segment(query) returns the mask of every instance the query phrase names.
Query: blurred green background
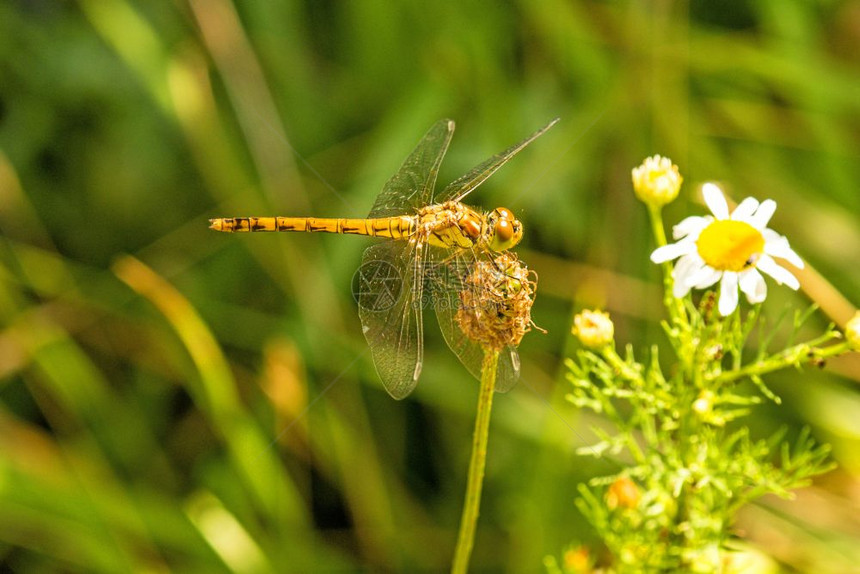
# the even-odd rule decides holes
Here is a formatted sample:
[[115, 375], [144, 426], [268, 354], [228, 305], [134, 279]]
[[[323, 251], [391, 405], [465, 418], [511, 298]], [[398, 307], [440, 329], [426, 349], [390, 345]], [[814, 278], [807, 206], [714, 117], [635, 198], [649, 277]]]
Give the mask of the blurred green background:
[[[572, 312], [586, 306], [604, 306], [615, 318], [618, 343], [642, 346], [660, 340], [660, 283], [644, 210], [631, 193], [629, 170], [654, 152], [672, 157], [686, 178], [682, 199], [668, 208], [668, 222], [701, 210], [696, 189], [703, 180], [720, 180], [735, 201], [750, 195], [779, 202], [773, 225], [811, 265], [798, 295], [772, 286], [766, 313], [821, 304], [809, 334], [846, 319], [860, 298], [860, 1], [717, 1], [323, 2], [222, 0], [4, 0], [0, 10], [0, 570], [27, 572], [439, 572], [448, 569], [459, 521], [478, 388], [427, 320], [426, 366], [418, 390], [402, 403], [391, 400], [377, 380], [349, 288], [368, 238], [313, 235], [222, 235], [207, 230], [207, 217], [248, 215], [365, 216], [380, 189], [435, 119], [453, 117], [459, 125], [439, 179], [442, 185], [558, 116], [562, 120], [469, 197], [473, 205], [507, 205], [523, 220], [527, 235], [518, 253], [541, 277], [533, 319], [549, 333], [525, 336], [521, 385], [496, 399], [483, 504], [472, 565], [475, 572], [539, 572], [543, 557], [593, 537], [573, 505], [577, 482], [618, 469], [612, 462], [579, 458], [573, 450], [595, 440], [591, 420], [566, 405], [563, 358], [573, 350], [568, 334]], [[789, 571], [849, 573], [860, 563], [860, 363], [855, 356], [832, 361], [820, 372], [789, 373], [769, 380], [786, 404], [762, 407], [753, 419], [759, 433], [809, 423], [820, 440], [832, 442], [839, 467], [790, 502], [768, 499], [742, 513], [737, 531]]]

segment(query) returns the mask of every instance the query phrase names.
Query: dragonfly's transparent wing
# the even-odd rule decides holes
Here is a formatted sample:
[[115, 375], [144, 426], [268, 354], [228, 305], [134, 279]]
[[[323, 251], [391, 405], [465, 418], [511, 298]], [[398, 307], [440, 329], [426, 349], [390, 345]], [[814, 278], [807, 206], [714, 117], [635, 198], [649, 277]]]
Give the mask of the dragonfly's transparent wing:
[[369, 217], [387, 217], [414, 213], [417, 209], [431, 204], [434, 189], [440, 165], [450, 143], [455, 125], [452, 120], [443, 119], [435, 123], [425, 135], [397, 172], [385, 185], [374, 204]]
[[502, 152], [493, 156], [447, 186], [429, 202], [436, 204], [448, 201], [460, 201], [467, 195], [490, 177], [496, 171], [520, 151], [552, 127], [559, 120], [557, 118], [525, 139]]
[[507, 392], [513, 388], [519, 379], [520, 373], [520, 359], [517, 348], [513, 346], [508, 346], [500, 352], [498, 361], [497, 372], [497, 381], [495, 387], [496, 392]]
[[[455, 257], [451, 257], [451, 252], [431, 247], [432, 252], [425, 268], [427, 283], [440, 327], [447, 345], [473, 376], [480, 379], [484, 353], [483, 348], [465, 335], [458, 323], [457, 314], [469, 312], [462, 304], [460, 294], [465, 289], [474, 287], [465, 285], [465, 280], [478, 257], [472, 250], [467, 250]], [[507, 392], [515, 385], [519, 378], [520, 364], [517, 349], [511, 345], [500, 351], [495, 388], [497, 392]]]
[[408, 395], [416, 385], [423, 365], [423, 320], [421, 303], [423, 292], [424, 245], [420, 242], [400, 241], [386, 241], [372, 246], [365, 250], [357, 281], [357, 296], [362, 329], [372, 352], [374, 363], [386, 389], [395, 399], [401, 399]]

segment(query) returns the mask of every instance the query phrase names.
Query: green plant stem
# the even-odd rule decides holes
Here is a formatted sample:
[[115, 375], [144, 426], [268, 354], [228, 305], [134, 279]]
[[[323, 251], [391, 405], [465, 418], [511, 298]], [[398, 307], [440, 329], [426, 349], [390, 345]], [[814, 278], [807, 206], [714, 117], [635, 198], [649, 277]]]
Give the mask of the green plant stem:
[[614, 347], [607, 347], [603, 349], [601, 354], [605, 360], [624, 380], [634, 382], [641, 380], [641, 373], [627, 364], [625, 360], [620, 357]]
[[[679, 322], [685, 325], [687, 324], [686, 312], [680, 299], [674, 298], [674, 279], [672, 275], [673, 267], [672, 262], [666, 262], [662, 264], [664, 276], [664, 303], [669, 313], [673, 323]], [[648, 204], [649, 217], [651, 224], [653, 233], [657, 247], [661, 247], [668, 244], [662, 218], [661, 206], [657, 206], [652, 204]]]
[[850, 350], [847, 341], [823, 348], [815, 347], [808, 343], [804, 343], [793, 346], [780, 353], [738, 369], [727, 372], [715, 378], [716, 383], [724, 383], [734, 381], [745, 377], [758, 376], [772, 372], [790, 366], [797, 366], [817, 360], [821, 360], [842, 354]]
[[498, 351], [485, 350], [482, 368], [481, 382], [467, 483], [467, 489], [451, 574], [463, 574], [467, 571], [473, 545], [479, 509], [486, 458], [490, 417], [497, 371]]

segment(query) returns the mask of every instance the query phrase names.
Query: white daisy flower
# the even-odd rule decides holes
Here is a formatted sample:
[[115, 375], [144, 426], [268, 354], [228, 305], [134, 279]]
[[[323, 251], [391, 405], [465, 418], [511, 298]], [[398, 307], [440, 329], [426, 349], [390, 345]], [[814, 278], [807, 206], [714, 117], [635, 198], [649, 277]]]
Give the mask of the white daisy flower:
[[719, 313], [724, 316], [733, 312], [738, 305], [738, 288], [744, 293], [750, 303], [760, 303], [766, 298], [767, 288], [760, 271], [768, 274], [780, 284], [784, 284], [795, 290], [799, 289], [799, 282], [790, 272], [775, 261], [774, 257], [785, 259], [798, 268], [803, 268], [803, 261], [790, 247], [787, 238], [766, 227], [776, 208], [776, 203], [769, 199], [760, 203], [752, 197], [745, 198], [731, 214], [722, 191], [713, 183], [703, 185], [704, 200], [714, 216], [692, 216], [683, 220], [673, 228], [673, 236], [678, 242], [657, 248], [651, 255], [653, 263], [662, 263], [678, 258], [673, 271], [675, 298], [684, 297], [692, 288], [705, 289], [720, 281]]

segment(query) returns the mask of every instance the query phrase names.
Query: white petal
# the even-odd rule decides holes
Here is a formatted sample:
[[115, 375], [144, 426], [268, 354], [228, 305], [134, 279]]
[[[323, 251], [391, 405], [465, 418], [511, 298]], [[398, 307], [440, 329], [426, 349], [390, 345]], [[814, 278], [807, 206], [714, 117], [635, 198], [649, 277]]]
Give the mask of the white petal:
[[712, 268], [708, 266], [696, 279], [696, 283], [692, 286], [698, 289], [706, 289], [718, 281], [723, 276], [723, 272]]
[[749, 222], [751, 217], [759, 206], [759, 202], [755, 198], [747, 197], [732, 211], [731, 220]]
[[704, 199], [707, 205], [717, 220], [724, 220], [729, 218], [728, 206], [723, 193], [718, 186], [712, 183], [704, 183], [702, 190]]
[[750, 224], [757, 229], [761, 230], [765, 228], [770, 220], [776, 209], [777, 205], [775, 201], [770, 199], [767, 199], [761, 203], [758, 209], [749, 221]]
[[745, 294], [749, 302], [754, 304], [763, 302], [767, 294], [767, 287], [763, 277], [756, 269], [753, 268], [748, 270], [744, 271], [739, 274], [739, 284], [740, 288]]
[[700, 232], [711, 222], [712, 218], [699, 216], [689, 216], [677, 224], [673, 228], [673, 237], [677, 240], [689, 235], [692, 238], [697, 238]]
[[676, 298], [682, 298], [688, 294], [691, 288], [682, 281], [675, 280], [673, 287], [673, 296]]
[[681, 257], [674, 267], [673, 274], [674, 283], [673, 294], [676, 298], [681, 298], [687, 294], [692, 286], [687, 280], [690, 275], [696, 273], [705, 263], [695, 254], [691, 254]]
[[695, 278], [691, 278], [692, 287], [699, 289], [704, 289], [716, 283], [722, 276], [723, 272], [707, 266], [701, 270], [701, 272], [697, 273]]
[[772, 229], [768, 228], [760, 230], [764, 238], [766, 243], [769, 242], [778, 240], [783, 236], [778, 233]]
[[790, 248], [788, 240], [784, 236], [780, 236], [771, 230], [767, 230], [777, 236], [775, 238], [771, 238], [770, 234], [765, 234], [766, 241], [764, 251], [769, 255], [787, 260], [795, 266], [802, 269], [805, 265], [799, 255]]
[[663, 263], [687, 254], [695, 250], [695, 243], [691, 241], [681, 241], [679, 242], [659, 247], [653, 251], [650, 257], [651, 261], [655, 263]]
[[762, 255], [757, 264], [758, 269], [774, 278], [780, 284], [784, 284], [796, 291], [799, 287], [799, 281], [786, 269], [780, 266], [768, 255]]
[[722, 316], [726, 316], [733, 312], [737, 306], [738, 302], [738, 274], [733, 272], [724, 272], [722, 278], [720, 288], [720, 296], [718, 305], [719, 311]]

